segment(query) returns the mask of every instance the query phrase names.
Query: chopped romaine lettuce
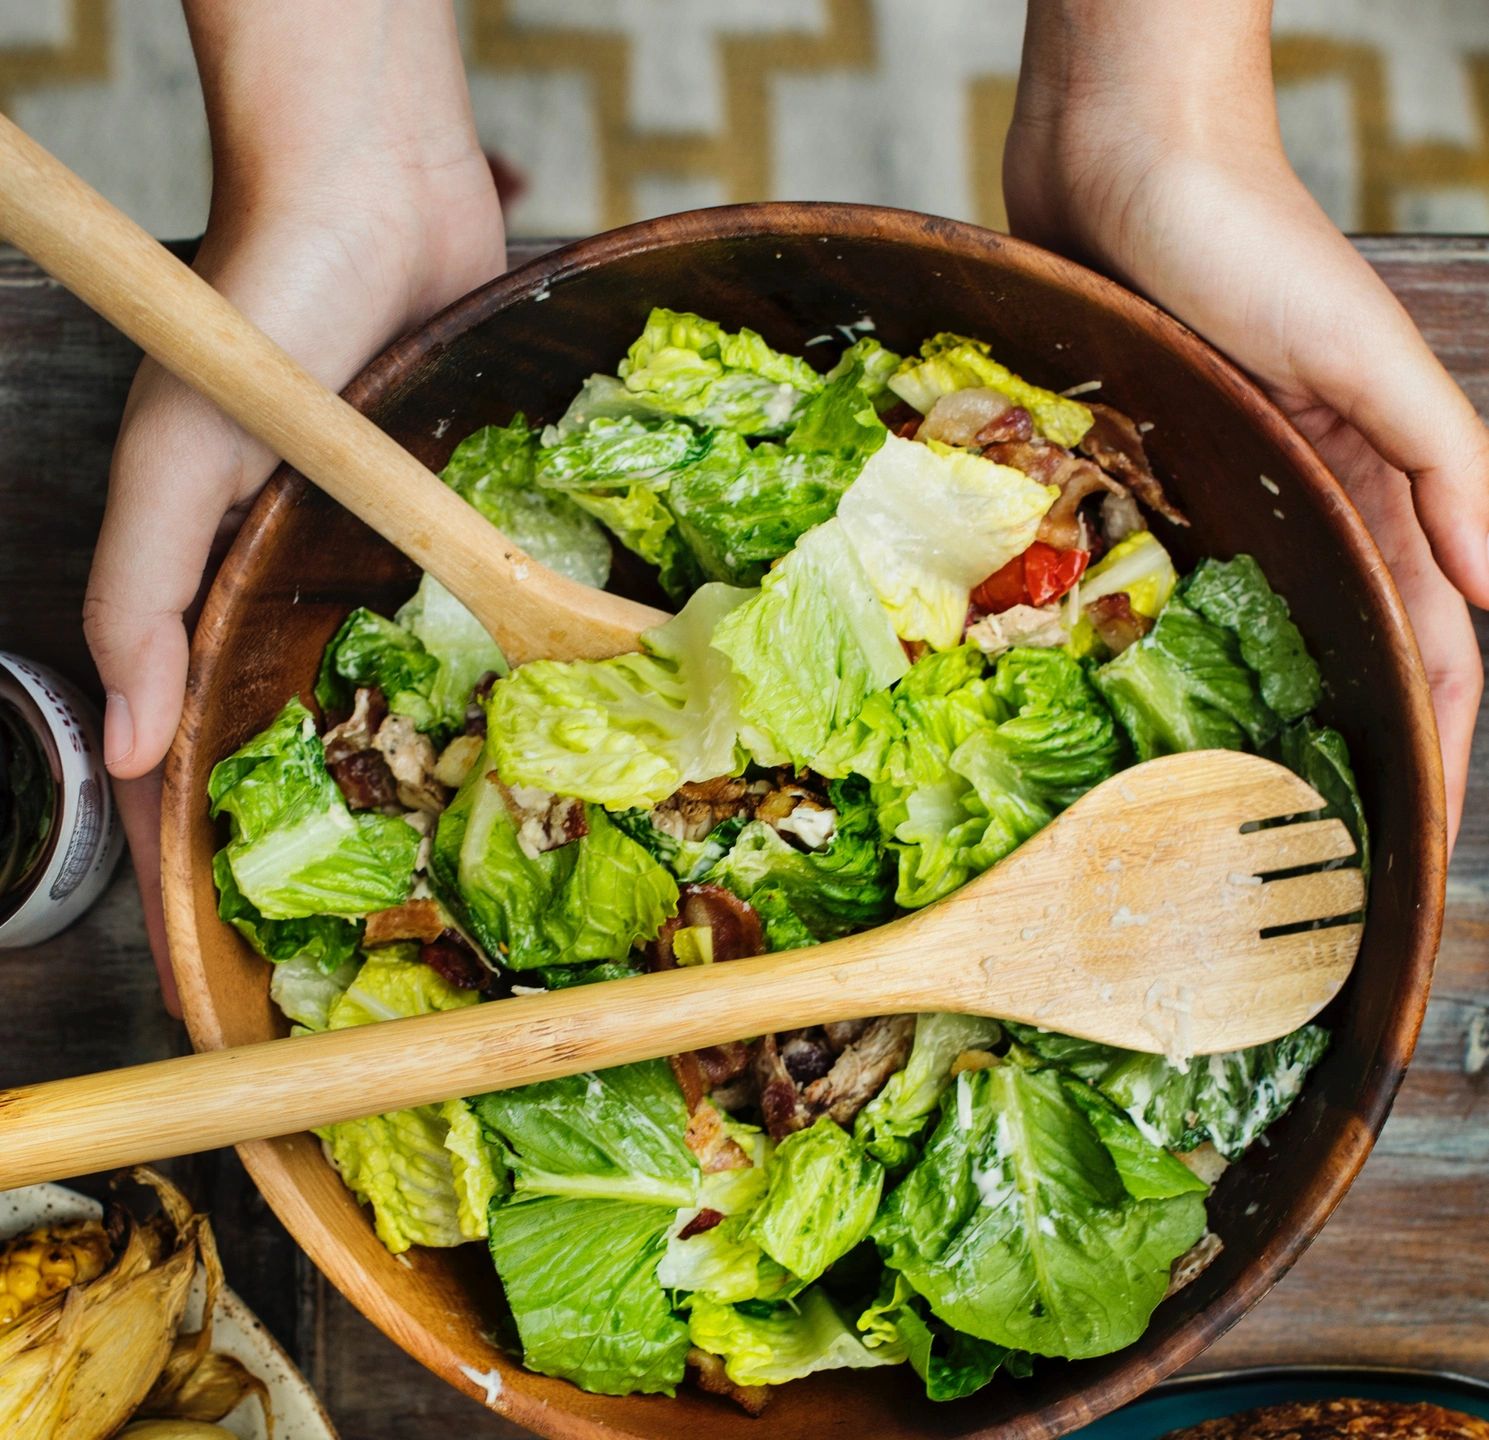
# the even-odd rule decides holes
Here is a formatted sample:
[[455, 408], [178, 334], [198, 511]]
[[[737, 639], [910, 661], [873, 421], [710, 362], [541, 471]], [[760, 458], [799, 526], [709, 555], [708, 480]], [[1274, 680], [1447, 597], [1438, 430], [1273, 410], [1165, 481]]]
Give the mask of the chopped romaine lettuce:
[[1140, 1200], [1130, 1193], [1102, 1138], [1086, 1117], [1060, 1073], [1009, 1063], [960, 1074], [942, 1101], [941, 1119], [919, 1162], [882, 1205], [873, 1233], [885, 1261], [927, 1299], [932, 1312], [955, 1329], [1005, 1347], [1045, 1355], [1081, 1358], [1108, 1353], [1138, 1339], [1167, 1287], [1172, 1263], [1198, 1240], [1206, 1227], [1203, 1195], [1190, 1191]]
[[450, 1156], [452, 1180], [461, 1232], [473, 1240], [487, 1238], [489, 1212], [493, 1200], [508, 1189], [510, 1183], [499, 1140], [487, 1131], [469, 1100], [449, 1100], [439, 1109], [446, 1126], [445, 1147]]
[[[372, 1205], [378, 1237], [396, 1255], [414, 1244], [450, 1247], [484, 1235], [484, 1217], [463, 1213], [456, 1193], [451, 1157], [446, 1145], [449, 1126], [444, 1108], [435, 1104], [339, 1123], [317, 1131], [343, 1180], [363, 1202]], [[385, 946], [363, 964], [349, 988], [330, 1007], [327, 1028], [335, 1030], [476, 1004], [476, 992], [457, 989], [413, 957], [415, 946]]]
[[1209, 1142], [1224, 1158], [1235, 1159], [1292, 1106], [1307, 1075], [1328, 1049], [1328, 1031], [1312, 1024], [1274, 1042], [1244, 1050], [1197, 1058], [1181, 1071], [1162, 1056], [1126, 1051], [1012, 1024], [1008, 1027], [1023, 1046], [1100, 1090], [1133, 1120], [1148, 1141], [1182, 1153]]
[[735, 334], [694, 314], [658, 308], [651, 312], [642, 335], [634, 342], [618, 370], [627, 390], [661, 413], [684, 417], [703, 428], [717, 427], [750, 436], [778, 434], [788, 428], [805, 398], [823, 387], [823, 379], [804, 359], [775, 352], [757, 333], [744, 328]]
[[695, 882], [700, 880], [727, 854], [747, 822], [745, 815], [732, 816], [716, 825], [704, 838], [697, 840], [681, 839], [657, 825], [650, 810], [629, 809], [612, 812], [611, 819], [616, 826], [640, 844], [656, 859], [667, 867], [680, 882]]
[[541, 439], [543, 446], [553, 446], [590, 426], [594, 421], [623, 419], [654, 420], [664, 417], [664, 412], [640, 395], [632, 392], [615, 375], [593, 374], [585, 380], [579, 392], [556, 424], [545, 427]]
[[[854, 719], [865, 698], [898, 680], [910, 666], [899, 640], [840, 524], [835, 518], [805, 533], [792, 551], [767, 574], [758, 593], [724, 617], [714, 633], [713, 645], [729, 657], [742, 686], [741, 712], [766, 738], [763, 746], [779, 748], [798, 766], [810, 765], [831, 734]], [[747, 742], [760, 760], [762, 742]]]
[[737, 773], [744, 761], [737, 753], [740, 718], [728, 659], [709, 644], [723, 618], [751, 603], [750, 593], [714, 583], [699, 590], [674, 620], [644, 636], [645, 652], [599, 661], [532, 661], [494, 686], [489, 703], [489, 746], [507, 784], [535, 786], [617, 808], [657, 804], [684, 782]]
[[886, 1271], [879, 1298], [862, 1315], [857, 1323], [869, 1348], [887, 1346], [904, 1351], [909, 1364], [925, 1384], [927, 1397], [935, 1402], [960, 1399], [979, 1391], [1003, 1368], [1023, 1377], [1029, 1373], [1028, 1356], [957, 1331], [930, 1315], [922, 1297], [918, 1296], [902, 1275]]
[[541, 1195], [494, 1204], [490, 1218], [489, 1247], [522, 1343], [524, 1365], [540, 1373], [560, 1377], [596, 1394], [673, 1393], [683, 1377], [690, 1342], [687, 1325], [676, 1316], [655, 1273], [665, 1248], [671, 1213], [657, 1206], [622, 1200], [593, 1200]]
[[305, 953], [275, 964], [270, 980], [270, 998], [293, 1024], [311, 1032], [328, 1028], [331, 1008], [346, 991], [357, 974], [361, 961], [355, 957], [346, 959], [329, 971]]
[[1019, 471], [968, 452], [887, 435], [837, 505], [838, 519], [874, 590], [889, 613], [897, 635], [906, 640], [925, 640], [938, 650], [956, 646], [964, 632], [971, 588], [1029, 547], [1058, 490], [1034, 482]]
[[233, 925], [258, 953], [277, 964], [298, 961], [325, 974], [335, 972], [356, 954], [363, 928], [359, 923], [333, 915], [315, 915], [283, 920], [266, 920], [238, 889], [225, 849], [213, 858], [213, 876], [218, 892], [218, 915]]
[[836, 817], [832, 839], [820, 850], [804, 851], [795, 847], [766, 822], [753, 821], [745, 825], [728, 851], [703, 877], [752, 903], [762, 889], [778, 893], [817, 941], [831, 939], [887, 920], [893, 912], [893, 863], [881, 844], [877, 822], [866, 788], [860, 781], [833, 782], [829, 795]]
[[786, 448], [769, 442], [751, 447], [737, 434], [721, 430], [700, 457], [673, 475], [666, 497], [682, 537], [706, 577], [736, 585], [757, 585], [770, 564], [788, 552], [803, 533], [832, 516], [860, 470], [861, 454], [840, 455], [823, 450]]
[[682, 1376], [688, 1341], [686, 1326], [675, 1315], [657, 1273], [678, 1208], [696, 1203], [699, 1192], [698, 1164], [684, 1142], [688, 1113], [667, 1064], [655, 1061], [483, 1095], [470, 1103], [486, 1134], [500, 1141], [514, 1188], [493, 1201], [489, 1216], [491, 1253], [521, 1337], [526, 1365], [600, 1393], [671, 1392]]
[[541, 486], [573, 496], [590, 491], [612, 491], [638, 485], [664, 492], [674, 472], [693, 462], [709, 448], [710, 441], [681, 421], [643, 421], [630, 416], [612, 419], [600, 418], [537, 452], [536, 479]]
[[474, 433], [456, 447], [440, 478], [538, 562], [581, 583], [603, 587], [610, 573], [610, 547], [599, 527], [565, 496], [538, 489], [535, 472], [539, 438], [520, 413], [506, 427], [490, 426]]
[[740, 1306], [722, 1304], [703, 1298], [696, 1299], [689, 1316], [688, 1333], [693, 1345], [724, 1358], [727, 1377], [738, 1385], [775, 1385], [828, 1369], [867, 1368], [900, 1363], [907, 1357], [903, 1346], [892, 1341], [870, 1348], [820, 1287], [811, 1287], [788, 1302], [771, 1306], [753, 1302]]
[[788, 1136], [777, 1148], [770, 1165], [768, 1192], [752, 1215], [746, 1234], [770, 1257], [803, 1282], [810, 1283], [864, 1238], [873, 1222], [885, 1174], [840, 1125], [824, 1115], [809, 1128]]
[[[426, 697], [439, 721], [452, 729], [462, 729], [474, 687], [488, 674], [503, 675], [509, 670], [503, 653], [473, 614], [431, 575], [425, 574], [415, 594], [394, 614], [396, 623], [407, 630], [435, 661], [437, 668]], [[389, 699], [390, 709], [397, 709]]]
[[868, 778], [887, 845], [898, 854], [897, 904], [915, 909], [943, 896], [1006, 855], [1083, 792], [1113, 772], [1121, 751], [1112, 718], [1077, 661], [1059, 650], [1012, 649], [1000, 657], [990, 677], [985, 657], [973, 645], [923, 657], [893, 692], [871, 696], [855, 722], [840, 732], [818, 757], [818, 768], [827, 774], [858, 773]]
[[944, 332], [921, 344], [921, 359], [907, 358], [888, 381], [890, 390], [924, 414], [942, 394], [974, 386], [993, 388], [1014, 404], [1027, 409], [1040, 435], [1067, 447], [1076, 445], [1089, 429], [1094, 419], [1086, 406], [1025, 381], [991, 358], [990, 347], [981, 341]]
[[533, 1194], [558, 1195], [579, 1199], [613, 1199], [675, 1209], [698, 1203], [699, 1165], [683, 1141], [689, 1114], [666, 1062], [650, 1061], [481, 1095], [469, 1103], [487, 1131], [500, 1138], [507, 1152], [514, 1200]]
[[1215, 748], [1236, 749], [1264, 745], [1276, 735], [1280, 723], [1262, 698], [1256, 675], [1246, 663], [1234, 633], [1203, 618], [1177, 593], [1167, 602], [1153, 630], [1095, 672], [1095, 683], [1125, 730], [1140, 760], [1197, 749]]
[[998, 1022], [981, 1017], [943, 1012], [930, 1012], [917, 1015], [913, 1046], [905, 1067], [890, 1077], [881, 1092], [855, 1117], [854, 1134], [867, 1152], [894, 1174], [906, 1168], [917, 1155], [918, 1142], [951, 1079], [951, 1067], [959, 1055], [968, 1050], [986, 1050], [998, 1041], [1002, 1031]]
[[492, 958], [513, 969], [626, 960], [634, 943], [651, 940], [677, 908], [676, 880], [639, 845], [613, 826], [601, 808], [586, 806], [587, 835], [534, 855], [527, 852], [490, 759], [476, 766], [439, 819], [430, 856], [430, 873], [438, 895]]
[[1339, 732], [1306, 719], [1283, 728], [1278, 740], [1277, 758], [1305, 780], [1327, 803], [1323, 815], [1342, 819], [1355, 841], [1358, 853], [1353, 863], [1359, 864], [1368, 882], [1370, 867], [1369, 833], [1362, 802], [1350, 763], [1346, 744]]
[[1253, 557], [1241, 555], [1227, 561], [1204, 558], [1180, 585], [1180, 592], [1189, 607], [1215, 625], [1224, 627], [1236, 636], [1242, 658], [1258, 676], [1262, 700], [1283, 721], [1293, 721], [1307, 714], [1320, 702], [1321, 675], [1291, 617], [1286, 601], [1272, 590]]
[[353, 815], [328, 771], [312, 715], [298, 699], [289, 702], [268, 728], [214, 767], [208, 784], [213, 816], [228, 814], [233, 835], [222, 853], [242, 896], [267, 920], [284, 920], [323, 915], [354, 917], [401, 903], [409, 894], [420, 835], [400, 817], [364, 812]]
[[820, 451], [864, 460], [882, 444], [888, 431], [877, 413], [876, 402], [885, 390], [889, 375], [901, 360], [870, 337], [864, 337], [847, 350], [826, 377], [827, 384], [804, 405], [786, 443], [789, 450]]

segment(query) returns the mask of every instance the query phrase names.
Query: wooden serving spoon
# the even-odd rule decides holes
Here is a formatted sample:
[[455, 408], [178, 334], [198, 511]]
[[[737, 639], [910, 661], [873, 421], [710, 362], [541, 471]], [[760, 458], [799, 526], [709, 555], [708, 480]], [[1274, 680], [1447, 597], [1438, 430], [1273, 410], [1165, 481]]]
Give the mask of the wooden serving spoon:
[[375, 424], [320, 384], [215, 290], [5, 117], [0, 115], [0, 233], [188, 385], [203, 393], [248, 431], [435, 577], [475, 614], [513, 664], [536, 658], [601, 658], [637, 649], [639, 633], [667, 620], [664, 613], [562, 577], [533, 560]]
[[[661, 1056], [773, 1031], [889, 1013], [953, 1010], [1009, 1019], [1128, 1049], [1188, 1055], [1240, 1049], [1285, 1035], [1312, 1017], [1336, 994], [1351, 970], [1361, 938], [1365, 888], [1359, 868], [1337, 868], [1268, 879], [1262, 877], [1350, 857], [1355, 845], [1338, 819], [1306, 819], [1259, 829], [1255, 823], [1317, 812], [1324, 802], [1304, 781], [1272, 761], [1233, 752], [1205, 750], [1143, 763], [1097, 786], [992, 870], [933, 906], [872, 930], [819, 946], [493, 1002], [445, 1013], [201, 1054], [0, 1093], [0, 1189], [293, 1132], [304, 1128]], [[1310, 921], [1341, 921], [1325, 928], [1293, 929]]]

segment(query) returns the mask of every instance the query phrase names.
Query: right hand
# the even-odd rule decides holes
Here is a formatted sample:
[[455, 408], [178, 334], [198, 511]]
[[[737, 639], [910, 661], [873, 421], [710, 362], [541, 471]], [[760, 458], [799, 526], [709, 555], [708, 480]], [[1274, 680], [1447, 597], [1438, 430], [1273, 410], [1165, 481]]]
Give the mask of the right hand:
[[[500, 209], [488, 165], [468, 127], [435, 165], [370, 143], [360, 157], [335, 154], [335, 175], [323, 164], [291, 179], [294, 163], [269, 180], [240, 185], [218, 179], [211, 221], [195, 262], [196, 270], [330, 389], [341, 389], [371, 356], [406, 328], [503, 270], [505, 253]], [[177, 1009], [166, 952], [159, 882], [160, 767], [180, 719], [188, 657], [188, 625], [215, 564], [274, 467], [275, 457], [215, 407], [154, 363], [144, 362], [130, 391], [111, 469], [107, 506], [88, 584], [83, 624], [107, 697], [103, 745], [140, 884], [148, 930], [169, 1009]]]

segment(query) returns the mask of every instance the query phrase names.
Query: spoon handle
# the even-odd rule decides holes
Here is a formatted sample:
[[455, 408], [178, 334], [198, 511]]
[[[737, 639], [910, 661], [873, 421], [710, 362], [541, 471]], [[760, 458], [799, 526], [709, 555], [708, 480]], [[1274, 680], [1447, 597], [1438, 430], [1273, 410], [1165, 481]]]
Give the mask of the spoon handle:
[[652, 609], [584, 587], [535, 563], [393, 439], [310, 375], [221, 295], [5, 117], [0, 115], [0, 231], [83, 301], [440, 581], [475, 613], [514, 663], [540, 656], [596, 658], [634, 649], [638, 633], [665, 618]]
[[894, 1011], [941, 1007], [893, 942], [900, 923], [871, 933], [887, 943], [869, 945], [867, 934], [799, 951], [658, 973], [407, 1019], [199, 1054], [0, 1092], [0, 1189], [240, 1143], [364, 1116], [675, 1053], [783, 1029]]

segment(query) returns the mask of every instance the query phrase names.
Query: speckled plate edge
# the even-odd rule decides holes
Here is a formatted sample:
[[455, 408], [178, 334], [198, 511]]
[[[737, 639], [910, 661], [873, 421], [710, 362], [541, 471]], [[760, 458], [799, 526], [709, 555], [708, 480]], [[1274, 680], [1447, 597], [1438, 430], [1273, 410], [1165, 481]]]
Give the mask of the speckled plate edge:
[[[267, 1385], [274, 1414], [274, 1440], [338, 1440], [336, 1431], [307, 1381], [265, 1327], [232, 1290], [225, 1286], [219, 1295], [213, 1318], [213, 1348], [236, 1358]], [[0, 1192], [0, 1239], [47, 1222], [76, 1219], [101, 1214], [101, 1205], [89, 1197], [59, 1185], [47, 1184]], [[260, 1405], [250, 1397], [219, 1423], [240, 1440], [268, 1440]], [[199, 1266], [188, 1302], [187, 1324], [199, 1324], [204, 1296], [204, 1276]]]
[[1489, 1418], [1489, 1380], [1448, 1372], [1396, 1366], [1340, 1363], [1336, 1364], [1279, 1365], [1200, 1373], [1172, 1378], [1134, 1402], [1073, 1433], [1066, 1440], [1157, 1440], [1172, 1430], [1255, 1408], [1298, 1400], [1345, 1397], [1431, 1403]]

